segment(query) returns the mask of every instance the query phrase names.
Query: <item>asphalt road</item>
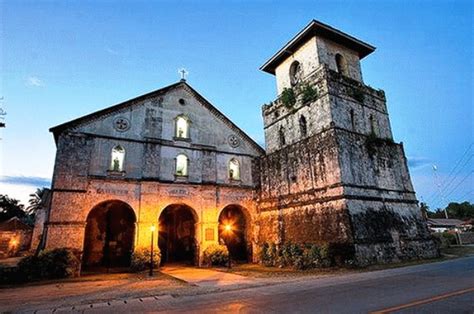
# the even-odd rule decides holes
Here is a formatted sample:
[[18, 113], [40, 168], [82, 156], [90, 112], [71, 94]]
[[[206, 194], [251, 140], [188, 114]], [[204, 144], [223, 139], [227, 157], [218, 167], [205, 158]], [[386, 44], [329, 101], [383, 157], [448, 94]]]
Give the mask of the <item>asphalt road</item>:
[[379, 312], [386, 313], [474, 313], [474, 256], [450, 261], [378, 271], [335, 276], [313, 279], [304, 279], [298, 282], [194, 296], [138, 299], [108, 304], [95, 305], [86, 309], [76, 309], [97, 312], [149, 312], [208, 313], [234, 312], [253, 313], [357, 313]]

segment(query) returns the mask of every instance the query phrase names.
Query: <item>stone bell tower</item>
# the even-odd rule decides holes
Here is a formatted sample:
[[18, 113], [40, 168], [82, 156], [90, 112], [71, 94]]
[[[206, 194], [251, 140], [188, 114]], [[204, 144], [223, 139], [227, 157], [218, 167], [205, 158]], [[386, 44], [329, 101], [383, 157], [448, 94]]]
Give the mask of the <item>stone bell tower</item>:
[[262, 107], [267, 155], [259, 160], [260, 173], [259, 210], [260, 214], [259, 237], [261, 242], [286, 243], [312, 243], [328, 246], [339, 260], [352, 259], [361, 265], [379, 262], [393, 262], [405, 259], [434, 257], [438, 254], [419, 209], [411, 181], [402, 144], [397, 144], [393, 140], [386, 104], [385, 93], [381, 90], [376, 90], [364, 84], [359, 61], [374, 51], [375, 47], [320, 22], [313, 20], [268, 61], [260, 69], [276, 76], [278, 99]]

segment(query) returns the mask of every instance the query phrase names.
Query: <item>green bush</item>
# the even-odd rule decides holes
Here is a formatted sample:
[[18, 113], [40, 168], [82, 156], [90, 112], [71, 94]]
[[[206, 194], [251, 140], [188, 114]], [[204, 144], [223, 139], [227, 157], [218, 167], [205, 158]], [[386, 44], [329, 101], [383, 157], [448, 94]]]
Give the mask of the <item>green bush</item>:
[[444, 232], [442, 233], [434, 233], [433, 235], [437, 240], [439, 247], [443, 248], [447, 248], [451, 246], [452, 245], [456, 245], [457, 243], [456, 235], [448, 232]]
[[8, 284], [15, 283], [20, 281], [20, 278], [17, 267], [12, 267], [8, 266], [0, 265], [0, 285], [3, 284]]
[[280, 99], [285, 107], [290, 108], [291, 108], [295, 105], [296, 101], [296, 96], [293, 89], [291, 88], [284, 88], [281, 94]]
[[354, 255], [354, 245], [334, 243], [330, 245], [325, 245], [319, 246], [315, 244], [305, 244], [301, 245], [292, 243], [288, 243], [277, 246], [272, 243], [263, 243], [260, 248], [260, 262], [266, 266], [290, 267], [301, 270], [306, 269], [311, 269], [321, 267], [328, 267], [334, 265], [347, 266], [351, 267], [356, 264], [353, 259]]
[[311, 102], [317, 99], [318, 97], [318, 91], [310, 85], [308, 84], [304, 84], [301, 89], [302, 97], [302, 102], [304, 103]]
[[[146, 248], [137, 248], [132, 254], [131, 258], [131, 262], [130, 269], [135, 272], [139, 272], [150, 268], [150, 249]], [[161, 253], [158, 248], [154, 248], [153, 253], [153, 269], [159, 266], [161, 262]]]
[[276, 245], [273, 243], [263, 243], [260, 249], [260, 262], [266, 266], [276, 266], [277, 260], [277, 252]]
[[227, 264], [229, 260], [229, 253], [227, 247], [224, 245], [212, 244], [205, 249], [203, 253], [204, 262], [209, 265], [222, 266], [228, 265]]
[[21, 259], [18, 265], [18, 269], [19, 281], [30, 281], [46, 279], [53, 279], [73, 277], [78, 276], [80, 268], [80, 262], [73, 250], [66, 248], [58, 248], [51, 250], [43, 251], [37, 256], [27, 256]]

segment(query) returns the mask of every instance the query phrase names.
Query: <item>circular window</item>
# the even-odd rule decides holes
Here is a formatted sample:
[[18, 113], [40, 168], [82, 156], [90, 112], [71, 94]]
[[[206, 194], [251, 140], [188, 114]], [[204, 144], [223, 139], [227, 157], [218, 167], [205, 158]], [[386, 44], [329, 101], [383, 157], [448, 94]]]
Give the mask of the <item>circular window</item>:
[[295, 61], [291, 64], [290, 69], [290, 82], [292, 86], [293, 86], [300, 82], [302, 74], [302, 71], [300, 63], [297, 61]]
[[130, 124], [129, 120], [123, 117], [119, 117], [115, 119], [114, 120], [113, 125], [116, 130], [122, 132], [126, 131], [130, 128]]
[[228, 142], [231, 147], [235, 148], [239, 146], [240, 145], [240, 141], [238, 137], [234, 135], [230, 135], [228, 138]]
[[185, 105], [186, 102], [185, 101], [183, 98], [180, 98], [178, 102], [179, 102], [180, 105]]

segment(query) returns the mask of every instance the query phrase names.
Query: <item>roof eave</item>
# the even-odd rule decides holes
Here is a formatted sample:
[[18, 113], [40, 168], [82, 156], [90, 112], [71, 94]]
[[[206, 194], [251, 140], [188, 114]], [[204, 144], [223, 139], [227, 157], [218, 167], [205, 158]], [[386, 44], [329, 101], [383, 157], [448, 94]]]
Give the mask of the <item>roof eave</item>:
[[275, 70], [282, 60], [294, 53], [294, 49], [300, 46], [304, 40], [318, 35], [327, 38], [336, 42], [343, 42], [347, 46], [352, 45], [352, 49], [359, 53], [359, 58], [362, 59], [377, 49], [373, 46], [334, 28], [330, 26], [315, 20], [312, 20], [306, 27], [297, 34], [282, 48], [275, 54], [264, 64], [259, 69], [270, 74], [275, 74]]

